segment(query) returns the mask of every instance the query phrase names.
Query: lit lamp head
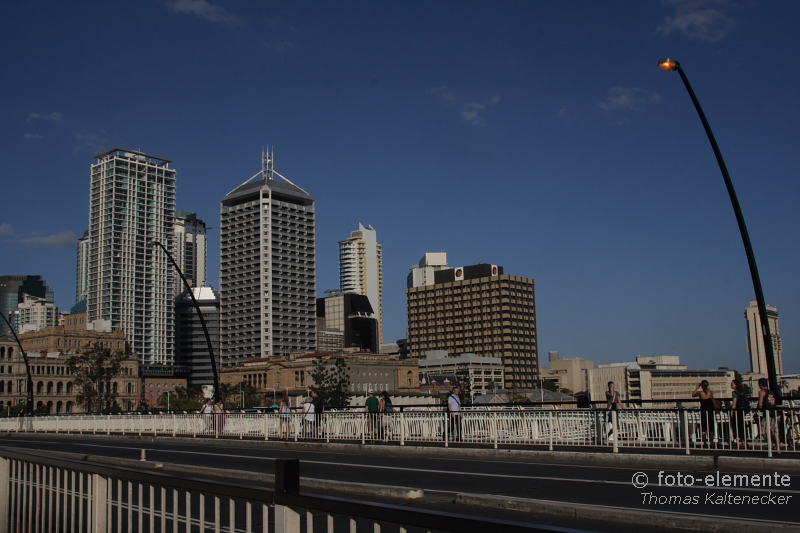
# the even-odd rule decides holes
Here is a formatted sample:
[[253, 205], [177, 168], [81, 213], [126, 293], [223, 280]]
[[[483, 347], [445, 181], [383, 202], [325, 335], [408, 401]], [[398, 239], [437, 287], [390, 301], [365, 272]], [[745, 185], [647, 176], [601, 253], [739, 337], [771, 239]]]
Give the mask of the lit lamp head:
[[667, 71], [674, 71], [679, 69], [680, 65], [678, 61], [672, 58], [664, 58], [659, 61], [659, 66], [662, 70]]

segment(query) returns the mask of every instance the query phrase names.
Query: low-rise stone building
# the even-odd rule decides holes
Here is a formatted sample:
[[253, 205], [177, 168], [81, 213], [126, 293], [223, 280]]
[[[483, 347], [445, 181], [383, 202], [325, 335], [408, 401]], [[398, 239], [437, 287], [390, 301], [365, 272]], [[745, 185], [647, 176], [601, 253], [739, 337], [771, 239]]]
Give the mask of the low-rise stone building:
[[[68, 359], [80, 349], [99, 342], [113, 350], [129, 351], [122, 331], [110, 333], [88, 330], [68, 330], [62, 325], [20, 335], [20, 341], [27, 355], [33, 381], [34, 405], [36, 409], [44, 408], [51, 413], [81, 412], [82, 408], [76, 404], [77, 393], [68, 366]], [[24, 360], [13, 335], [7, 334], [0, 338], [0, 410], [14, 406], [27, 399], [27, 384], [28, 376]], [[135, 410], [138, 404], [139, 384], [138, 362], [134, 356], [122, 363], [121, 375], [113, 380], [111, 385], [117, 393], [117, 403], [122, 410]]]

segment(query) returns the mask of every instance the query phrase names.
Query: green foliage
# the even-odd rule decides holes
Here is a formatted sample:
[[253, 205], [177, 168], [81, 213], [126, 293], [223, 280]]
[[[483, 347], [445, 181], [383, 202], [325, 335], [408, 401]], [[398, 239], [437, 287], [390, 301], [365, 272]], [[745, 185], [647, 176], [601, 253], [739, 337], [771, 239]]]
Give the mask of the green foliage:
[[459, 367], [456, 372], [456, 376], [458, 380], [460, 391], [459, 397], [463, 403], [469, 403], [472, 397], [472, 384], [468, 367], [465, 365]]
[[549, 391], [554, 392], [558, 392], [558, 387], [556, 383], [551, 381], [543, 381], [542, 388]]
[[24, 400], [19, 402], [16, 406], [6, 407], [0, 412], [0, 416], [5, 417], [17, 417], [21, 412], [27, 414], [26, 404]]
[[117, 395], [112, 386], [112, 380], [120, 376], [122, 364], [127, 358], [123, 351], [115, 350], [95, 343], [81, 349], [67, 360], [70, 373], [74, 376], [73, 382], [77, 392], [76, 401], [83, 407], [86, 412], [109, 410], [116, 400]]
[[204, 399], [202, 387], [198, 386], [191, 386], [187, 387], [178, 387], [172, 392], [168, 403], [166, 394], [162, 394], [158, 402], [159, 407], [167, 408], [168, 407], [172, 410], [199, 410], [204, 403]]
[[334, 406], [343, 406], [349, 404], [350, 389], [349, 367], [347, 367], [344, 358], [336, 358], [334, 365], [326, 365], [321, 361], [317, 361], [314, 366], [311, 376], [314, 386], [325, 405]]
[[[227, 408], [252, 407], [259, 404], [263, 399], [263, 394], [259, 393], [257, 389], [247, 381], [232, 384], [230, 383], [220, 384], [219, 399], [223, 401], [223, 405]], [[244, 401], [241, 400], [244, 395]], [[204, 403], [201, 399], [201, 405]]]

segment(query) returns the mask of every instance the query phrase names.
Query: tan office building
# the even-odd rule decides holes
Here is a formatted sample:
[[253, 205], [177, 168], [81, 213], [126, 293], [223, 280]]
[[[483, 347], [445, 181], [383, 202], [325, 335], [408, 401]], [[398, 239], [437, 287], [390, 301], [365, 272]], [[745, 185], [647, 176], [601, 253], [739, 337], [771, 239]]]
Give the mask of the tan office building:
[[422, 357], [430, 350], [446, 350], [452, 353], [472, 353], [480, 357], [495, 357], [503, 359], [503, 380], [507, 388], [533, 388], [538, 381], [538, 350], [535, 299], [535, 280], [504, 274], [502, 266], [479, 264], [472, 266], [440, 269], [434, 272], [433, 284], [406, 288], [408, 327], [411, 357]]

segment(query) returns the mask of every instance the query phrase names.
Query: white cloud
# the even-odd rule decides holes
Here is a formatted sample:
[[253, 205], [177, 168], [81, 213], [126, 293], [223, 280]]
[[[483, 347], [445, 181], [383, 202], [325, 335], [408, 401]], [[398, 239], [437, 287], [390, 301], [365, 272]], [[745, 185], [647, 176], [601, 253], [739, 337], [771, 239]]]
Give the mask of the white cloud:
[[6, 223], [2, 223], [1, 225], [0, 223], [0, 235], [10, 236], [14, 236], [14, 231], [12, 226], [10, 224]]
[[15, 239], [11, 242], [31, 246], [38, 246], [68, 248], [75, 246], [78, 238], [72, 231], [66, 231], [58, 234], [42, 237], [32, 237]]
[[495, 96], [486, 100], [474, 101], [464, 101], [455, 93], [446, 86], [440, 86], [431, 90], [431, 94], [438, 96], [444, 104], [457, 107], [464, 123], [482, 127], [486, 125], [484, 113], [489, 107], [497, 105], [501, 100], [501, 96]]
[[45, 115], [37, 113], [33, 113], [29, 114], [26, 120], [28, 123], [32, 124], [37, 121], [43, 121], [57, 123], [61, 123], [63, 119], [62, 114], [58, 112], [55, 112]]
[[111, 141], [105, 133], [97, 134], [82, 132], [75, 132], [74, 136], [76, 143], [74, 147], [74, 152], [79, 152], [84, 151], [89, 152], [93, 155], [106, 151], [110, 148]]
[[25, 134], [24, 137], [25, 140], [29, 140], [40, 139], [43, 137], [39, 134]]
[[229, 13], [223, 8], [211, 4], [205, 0], [176, 0], [165, 3], [168, 9], [177, 14], [193, 14], [210, 22], [226, 26], [235, 26], [245, 23], [240, 17]]
[[675, 15], [664, 17], [661, 24], [656, 28], [657, 32], [667, 36], [674, 32], [678, 32], [690, 40], [701, 40], [711, 42], [718, 42], [725, 38], [729, 32], [737, 26], [736, 20], [727, 14], [727, 9], [738, 7], [737, 3], [726, 0], [664, 0], [664, 4], [675, 6]]
[[608, 96], [606, 100], [599, 102], [599, 106], [606, 111], [617, 111], [624, 110], [643, 111], [648, 103], [655, 103], [661, 101], [661, 95], [654, 91], [649, 91], [636, 87], [625, 88], [627, 87], [616, 86], [608, 90]]

